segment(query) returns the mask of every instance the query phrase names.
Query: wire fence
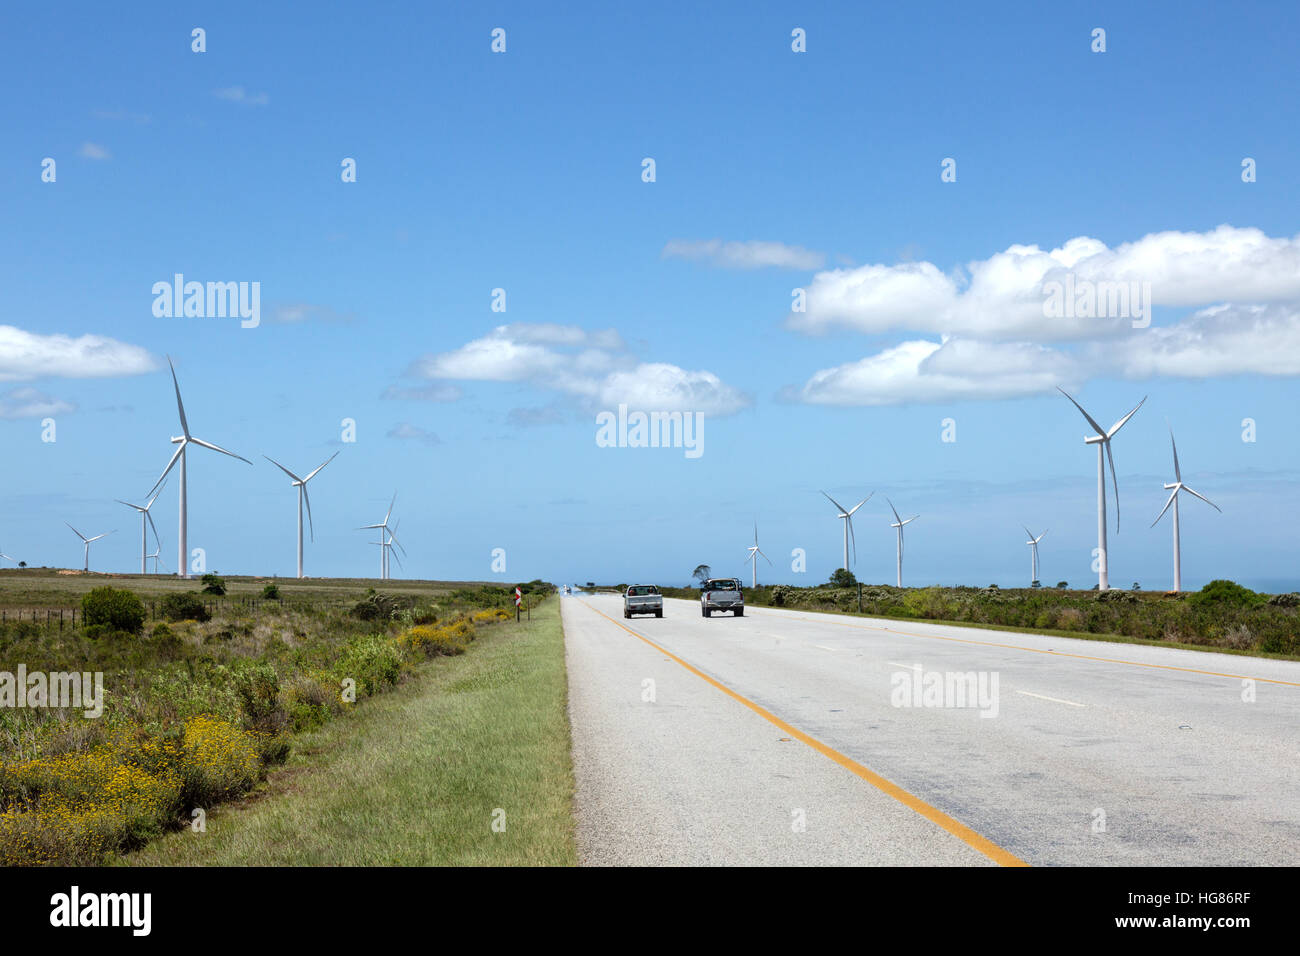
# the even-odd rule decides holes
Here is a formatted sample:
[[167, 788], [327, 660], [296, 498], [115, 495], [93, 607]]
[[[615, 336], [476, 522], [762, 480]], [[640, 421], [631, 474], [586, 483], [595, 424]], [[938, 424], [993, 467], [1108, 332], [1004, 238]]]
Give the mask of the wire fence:
[[[316, 611], [352, 608], [356, 601], [291, 601], [256, 598], [219, 598], [203, 602], [203, 606], [209, 615], [215, 617], [230, 613], [255, 613], [269, 606], [283, 610]], [[28, 622], [50, 628], [76, 628], [82, 616], [80, 606], [54, 608], [50, 607], [0, 608], [0, 626], [10, 623]], [[145, 602], [148, 620], [167, 619], [159, 613], [159, 601]]]

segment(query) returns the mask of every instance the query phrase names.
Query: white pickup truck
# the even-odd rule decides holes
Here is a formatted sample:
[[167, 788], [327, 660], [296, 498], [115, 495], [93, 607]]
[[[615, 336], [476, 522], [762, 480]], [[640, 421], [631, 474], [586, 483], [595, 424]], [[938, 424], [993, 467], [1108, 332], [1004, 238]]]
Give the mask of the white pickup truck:
[[636, 614], [652, 614], [656, 617], [663, 618], [663, 600], [662, 595], [658, 587], [653, 585], [630, 585], [624, 593], [624, 618], [630, 618]]
[[701, 608], [703, 617], [710, 617], [714, 611], [731, 611], [734, 616], [739, 617], [744, 615], [744, 596], [738, 579], [709, 579], [701, 587]]

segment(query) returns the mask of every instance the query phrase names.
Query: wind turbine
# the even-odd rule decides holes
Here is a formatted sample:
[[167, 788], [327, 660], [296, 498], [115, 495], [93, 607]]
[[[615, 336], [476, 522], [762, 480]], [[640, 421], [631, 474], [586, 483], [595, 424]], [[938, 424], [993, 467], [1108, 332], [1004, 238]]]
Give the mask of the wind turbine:
[[191, 435], [187, 422], [173, 363], [168, 355], [168, 360], [174, 385], [180, 422], [183, 434], [179, 437], [172, 437], [171, 442], [179, 446], [150, 494], [158, 489], [172, 468], [179, 461], [180, 465], [179, 484], [178, 577], [187, 578], [187, 475], [186, 471], [187, 449], [191, 443], [235, 458], [251, 465], [252, 463], [241, 456]]
[[850, 538], [853, 537], [853, 545], [854, 563], [856, 563], [856, 541], [852, 530], [851, 517], [875, 492], [871, 493], [850, 510], [847, 510], [822, 490], [822, 493], [838, 510], [838, 517], [844, 521], [844, 552], [843, 567], [846, 571], [850, 569], [849, 560], [849, 546]]
[[1048, 532], [1046, 529], [1042, 534], [1035, 537], [1031, 531], [1026, 527], [1024, 526], [1029, 539], [1026, 544], [1031, 547], [1031, 586], [1035, 586], [1039, 584], [1039, 559], [1038, 544], [1041, 540]]
[[392, 544], [388, 539], [391, 533], [388, 527], [388, 522], [395, 504], [396, 492], [383, 521], [379, 523], [361, 527], [356, 530], [368, 530], [377, 529], [381, 530], [380, 542], [372, 542], [381, 545], [381, 580], [388, 578], [388, 557], [390, 548]]
[[903, 526], [917, 519], [919, 514], [905, 520], [901, 518], [889, 499], [887, 499], [896, 520], [890, 526], [897, 529], [897, 587], [902, 588], [902, 567], [904, 546], [903, 541]]
[[108, 536], [112, 531], [92, 537], [88, 538], [68, 523], [64, 523], [83, 541], [84, 547], [84, 566], [83, 570], [88, 571], [88, 565], [89, 547], [92, 542]]
[[157, 574], [159, 569], [160, 559], [161, 544], [160, 540], [156, 540], [156, 547], [155, 551], [146, 557], [151, 558], [155, 561], [155, 569], [154, 573]]
[[1222, 513], [1217, 505], [1183, 483], [1172, 428], [1170, 428], [1170, 433], [1176, 480], [1171, 484], [1163, 484], [1166, 490], [1172, 489], [1171, 494], [1164, 507], [1153, 523], [1153, 528], [1172, 504], [1173, 516], [1174, 592], [1181, 592], [1180, 532], [1178, 496], [1181, 491], [1185, 491], [1207, 503]]
[[1113, 437], [1146, 401], [1146, 396], [1127, 414], [1113, 425], [1109, 431], [1102, 428], [1082, 407], [1076, 400], [1058, 386], [1058, 390], [1078, 409], [1095, 431], [1097, 435], [1085, 437], [1085, 444], [1096, 444], [1098, 448], [1098, 515], [1099, 591], [1109, 590], [1106, 509], [1104, 475], [1104, 459], [1109, 457], [1110, 466], [1115, 494], [1116, 516], [1116, 530], [1118, 534], [1120, 521], [1118, 489], [1112, 450], [1110, 444]]
[[400, 519], [391, 529], [383, 528], [383, 534], [386, 540], [372, 543], [379, 545], [383, 548], [383, 578], [389, 578], [389, 567], [386, 559], [391, 556], [398, 564], [400, 568], [404, 568], [394, 548], [400, 549], [404, 555], [405, 551], [395, 537], [395, 529], [400, 523]]
[[0, 551], [0, 559], [7, 560], [13, 562], [16, 560]]
[[307, 514], [311, 536], [314, 543], [314, 524], [312, 520], [309, 498], [306, 487], [307, 483], [338, 455], [338, 451], [304, 478], [300, 478], [288, 469], [268, 456], [264, 456], [288, 475], [291, 479], [291, 485], [298, 488], [297, 531], [297, 575], [299, 579], [303, 578], [303, 547], [302, 522], [304, 501], [306, 502]]
[[157, 530], [150, 513], [150, 508], [162, 491], [160, 487], [148, 501], [145, 506], [139, 506], [119, 499], [115, 500], [139, 512], [141, 516], [141, 575], [147, 574], [147, 527], [153, 527], [156, 541], [160, 546], [160, 540]]
[[749, 555], [748, 559], [752, 565], [752, 588], [756, 588], [756, 562], [757, 556], [762, 555], [768, 562], [770, 566], [772, 564], [769, 558], [761, 550], [758, 545], [757, 530], [755, 522], [754, 531], [754, 545], [746, 550]]

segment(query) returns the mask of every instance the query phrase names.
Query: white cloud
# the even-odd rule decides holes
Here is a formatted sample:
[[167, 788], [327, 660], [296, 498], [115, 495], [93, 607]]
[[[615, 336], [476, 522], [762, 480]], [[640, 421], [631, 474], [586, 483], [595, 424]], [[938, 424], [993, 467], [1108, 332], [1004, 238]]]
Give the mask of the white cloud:
[[89, 142], [84, 142], [80, 148], [79, 155], [84, 158], [95, 160], [107, 160], [111, 158], [111, 155], [107, 148], [100, 144]]
[[1224, 225], [1206, 233], [1160, 232], [1111, 249], [1098, 240], [1079, 236], [1048, 252], [1034, 245], [1018, 245], [947, 274], [930, 262], [864, 266], [818, 273], [807, 288], [806, 312], [789, 314], [785, 324], [793, 330], [817, 335], [839, 327], [871, 334], [895, 330], [985, 338], [1069, 341], [1117, 334], [1132, 326], [1129, 318], [1049, 318], [1044, 315], [1044, 283], [1073, 274], [1075, 279], [1096, 283], [1150, 283], [1152, 304], [1176, 307], [1211, 305], [1227, 301], [1276, 302], [1300, 298], [1300, 238], [1271, 238], [1258, 229]]
[[720, 239], [702, 240], [675, 239], [667, 242], [661, 253], [662, 258], [677, 258], [704, 262], [718, 268], [749, 270], [768, 267], [803, 270], [822, 268], [826, 258], [823, 253], [772, 241], [725, 241]]
[[41, 418], [75, 411], [76, 405], [48, 395], [30, 387], [19, 387], [11, 390], [0, 396], [0, 419]]
[[409, 374], [426, 378], [523, 383], [563, 394], [590, 408], [610, 408], [622, 403], [641, 410], [696, 411], [714, 415], [732, 414], [752, 403], [748, 395], [724, 383], [712, 372], [687, 370], [671, 364], [642, 362], [630, 352], [615, 330], [589, 331], [573, 326], [517, 323], [497, 327], [486, 335], [449, 352], [425, 357], [414, 363]]
[[401, 422], [387, 432], [387, 437], [402, 440], [418, 441], [430, 445], [440, 444], [440, 439], [438, 435], [423, 428], [407, 422]]
[[1069, 387], [1099, 376], [1143, 380], [1158, 377], [1200, 379], [1237, 375], [1300, 376], [1300, 304], [1217, 306], [1202, 310], [1173, 325], [1133, 331], [1122, 340], [1094, 341], [1066, 349], [1026, 343], [993, 343], [952, 337], [940, 342], [924, 340], [907, 341], [857, 361], [815, 372], [803, 386], [783, 389], [782, 398], [813, 404], [863, 406], [970, 399], [996, 399], [1048, 393], [1057, 385]]
[[44, 335], [28, 332], [13, 326], [0, 325], [0, 381], [28, 381], [44, 377], [87, 378], [135, 375], [154, 370], [158, 366], [147, 350], [109, 338], [90, 334], [74, 337], [58, 334]]
[[403, 400], [426, 401], [443, 403], [456, 401], [463, 397], [463, 391], [458, 386], [444, 383], [437, 383], [427, 386], [412, 387], [392, 386], [386, 387], [380, 398], [391, 400]]
[[264, 92], [253, 93], [247, 90], [242, 86], [233, 86], [216, 90], [214, 94], [217, 98], [252, 106], [263, 106], [269, 104], [269, 96]]

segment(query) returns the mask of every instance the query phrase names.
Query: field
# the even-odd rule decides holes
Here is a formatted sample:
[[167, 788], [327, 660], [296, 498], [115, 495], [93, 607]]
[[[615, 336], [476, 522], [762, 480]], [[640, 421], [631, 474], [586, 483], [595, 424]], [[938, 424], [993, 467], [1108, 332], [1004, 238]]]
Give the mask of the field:
[[[473, 654], [477, 636], [514, 620], [512, 593], [502, 585], [409, 581], [226, 579], [201, 592], [204, 582], [166, 577], [114, 576], [25, 569], [0, 572], [0, 864], [96, 864], [205, 817], [217, 805], [244, 797], [291, 756], [299, 740], [405, 683], [434, 659]], [[28, 675], [102, 674], [102, 714], [88, 716], [84, 700], [74, 707], [49, 706], [56, 683], [19, 685], [20, 670]], [[533, 604], [551, 592], [548, 585], [524, 585]], [[95, 682], [86, 680], [84, 694], [91, 697]]]

